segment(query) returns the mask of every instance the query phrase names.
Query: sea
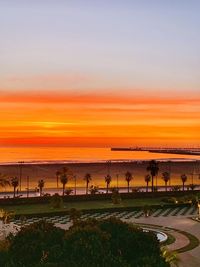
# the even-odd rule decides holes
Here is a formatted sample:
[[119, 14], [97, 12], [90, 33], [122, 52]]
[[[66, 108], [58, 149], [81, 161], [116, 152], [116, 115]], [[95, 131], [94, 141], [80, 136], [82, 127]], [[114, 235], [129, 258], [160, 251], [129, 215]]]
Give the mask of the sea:
[[146, 151], [111, 151], [111, 148], [77, 147], [49, 147], [0, 147], [0, 164], [18, 164], [19, 161], [23, 161], [25, 163], [30, 163], [34, 164], [43, 163], [56, 163], [85, 162], [87, 163], [92, 162], [119, 161], [132, 161], [149, 160], [153, 159], [161, 161], [191, 161], [200, 160], [200, 156], [188, 155], [165, 154], [163, 153], [150, 153]]

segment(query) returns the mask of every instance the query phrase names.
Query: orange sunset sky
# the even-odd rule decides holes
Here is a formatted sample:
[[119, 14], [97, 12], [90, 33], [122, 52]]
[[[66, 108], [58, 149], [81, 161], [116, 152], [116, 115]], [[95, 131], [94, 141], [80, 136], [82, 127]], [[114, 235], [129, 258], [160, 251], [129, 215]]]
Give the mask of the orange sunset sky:
[[98, 1], [75, 1], [71, 3], [63, 1], [49, 1], [48, 7], [45, 1], [30, 1], [29, 5], [24, 1], [0, 1], [0, 25], [2, 25], [0, 51], [1, 55], [0, 70], [0, 146], [83, 146], [99, 147], [122, 146], [199, 146], [200, 132], [200, 55], [199, 51], [200, 43], [199, 31], [200, 19], [197, 11], [200, 5], [197, 1], [177, 1], [171, 5], [164, 1], [152, 1], [151, 6], [148, 1], [129, 1], [125, 4], [121, 1], [102, 2]]
[[124, 91], [113, 96], [112, 93], [78, 94], [74, 92], [66, 93], [47, 92], [43, 93], [37, 92], [21, 92], [6, 94], [2, 94], [1, 109], [1, 143], [4, 145], [49, 145], [89, 146], [152, 145], [175, 145], [179, 146], [198, 145], [200, 129], [199, 121], [200, 117], [200, 100], [177, 97], [141, 96], [134, 96], [127, 95]]

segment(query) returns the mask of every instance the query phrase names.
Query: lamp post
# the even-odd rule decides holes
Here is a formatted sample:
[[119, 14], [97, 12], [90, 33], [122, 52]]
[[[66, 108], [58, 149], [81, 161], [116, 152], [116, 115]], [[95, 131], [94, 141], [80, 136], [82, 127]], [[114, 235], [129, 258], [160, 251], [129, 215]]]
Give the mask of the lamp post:
[[112, 160], [109, 160], [105, 163], [107, 163], [107, 171], [108, 175], [110, 175], [111, 161]]
[[168, 161], [168, 167], [170, 176], [169, 179], [169, 188], [171, 188], [171, 161]]
[[29, 196], [29, 176], [27, 176], [27, 199]]
[[117, 174], [116, 173], [117, 183], [117, 189], [119, 189], [118, 186], [119, 188], [118, 181], [119, 175]]
[[158, 174], [155, 176], [156, 180], [156, 185], [154, 189], [154, 191], [156, 191], [157, 193], [158, 189]]
[[22, 167], [24, 163], [24, 161], [20, 161], [18, 162], [19, 164], [19, 186], [20, 192], [21, 194], [22, 180]]
[[74, 177], [74, 195], [76, 195], [76, 184], [77, 181], [76, 177], [77, 179], [76, 175], [72, 176]]

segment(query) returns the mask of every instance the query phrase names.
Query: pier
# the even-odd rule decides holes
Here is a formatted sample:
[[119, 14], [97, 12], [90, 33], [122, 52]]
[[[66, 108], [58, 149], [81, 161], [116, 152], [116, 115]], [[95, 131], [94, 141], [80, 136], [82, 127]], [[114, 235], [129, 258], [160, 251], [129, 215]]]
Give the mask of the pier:
[[147, 151], [151, 153], [160, 153], [173, 154], [190, 155], [195, 155], [200, 156], [200, 148], [176, 148], [156, 147], [123, 147], [114, 147], [110, 149], [113, 151]]

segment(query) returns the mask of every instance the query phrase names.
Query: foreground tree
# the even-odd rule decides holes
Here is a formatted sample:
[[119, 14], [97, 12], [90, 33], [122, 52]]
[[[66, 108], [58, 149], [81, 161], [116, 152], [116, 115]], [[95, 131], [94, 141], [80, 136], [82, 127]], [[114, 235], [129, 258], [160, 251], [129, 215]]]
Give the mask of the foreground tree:
[[130, 184], [130, 183], [133, 178], [132, 173], [128, 171], [125, 173], [125, 179], [127, 183], [127, 188], [129, 194]]
[[19, 185], [19, 179], [16, 177], [12, 177], [11, 180], [11, 184], [13, 187], [13, 196], [15, 199], [16, 193], [16, 189]]
[[150, 161], [148, 166], [147, 167], [147, 171], [149, 171], [151, 175], [152, 187], [151, 185], [152, 189], [152, 193], [154, 190], [154, 177], [157, 176], [157, 175], [159, 171], [158, 163], [154, 160]]
[[63, 267], [95, 267], [99, 266], [110, 267], [147, 267], [169, 267], [162, 256], [159, 243], [156, 236], [152, 233], [147, 233], [138, 227], [125, 223], [115, 218], [99, 221], [92, 219], [81, 221], [77, 212], [73, 209], [71, 218], [75, 223], [66, 231], [56, 227], [52, 224], [42, 221], [26, 226], [22, 227], [20, 231], [14, 236], [9, 236], [8, 241], [7, 251], [0, 249], [0, 266], [17, 267], [42, 267], [46, 266]]
[[63, 238], [65, 231], [60, 228], [55, 227], [54, 225], [45, 221], [39, 221], [39, 222], [31, 224], [28, 226], [22, 228], [16, 235], [17, 236], [10, 237], [9, 262], [12, 263], [13, 261], [13, 265], [7, 265], [15, 267], [14, 266], [18, 267], [26, 266], [31, 267], [36, 265], [36, 264], [49, 262], [56, 263], [60, 256], [62, 251]]
[[84, 180], [86, 183], [86, 194], [88, 194], [89, 183], [91, 182], [92, 178], [90, 173], [86, 173], [85, 177], [84, 175]]
[[168, 172], [163, 172], [162, 175], [163, 180], [165, 183], [165, 191], [167, 191], [167, 185], [170, 179], [170, 173]]
[[106, 189], [106, 193], [108, 193], [109, 187], [112, 179], [110, 175], [109, 174], [105, 176]]
[[40, 194], [41, 197], [42, 195], [42, 194], [44, 186], [45, 183], [43, 179], [42, 179], [38, 181], [38, 186]]
[[148, 173], [147, 175], [145, 175], [146, 188], [146, 192], [148, 192], [149, 184], [150, 180], [151, 182], [151, 177]]
[[182, 174], [181, 177], [182, 184], [183, 192], [185, 189], [185, 184], [187, 180], [187, 175], [186, 174]]
[[[153, 267], [164, 267], [169, 266], [161, 255], [160, 246], [156, 236], [152, 233], [144, 233], [142, 229], [123, 222], [115, 218], [111, 218], [101, 221], [96, 221], [91, 219], [84, 222], [80, 222], [79, 226], [72, 227], [73, 233], [67, 241], [67, 245], [66, 249], [69, 253], [70, 260], [79, 262], [79, 266], [96, 266], [98, 261], [98, 266], [129, 266], [146, 267], [144, 266]], [[83, 240], [86, 240], [87, 248], [86, 255], [82, 244]], [[77, 247], [74, 251], [73, 242], [77, 242]], [[86, 265], [84, 261], [88, 258], [88, 265]], [[99, 238], [95, 235], [98, 233]], [[108, 254], [110, 259], [107, 258]], [[104, 245], [102, 246], [102, 241]], [[76, 258], [78, 254], [78, 258]]]

